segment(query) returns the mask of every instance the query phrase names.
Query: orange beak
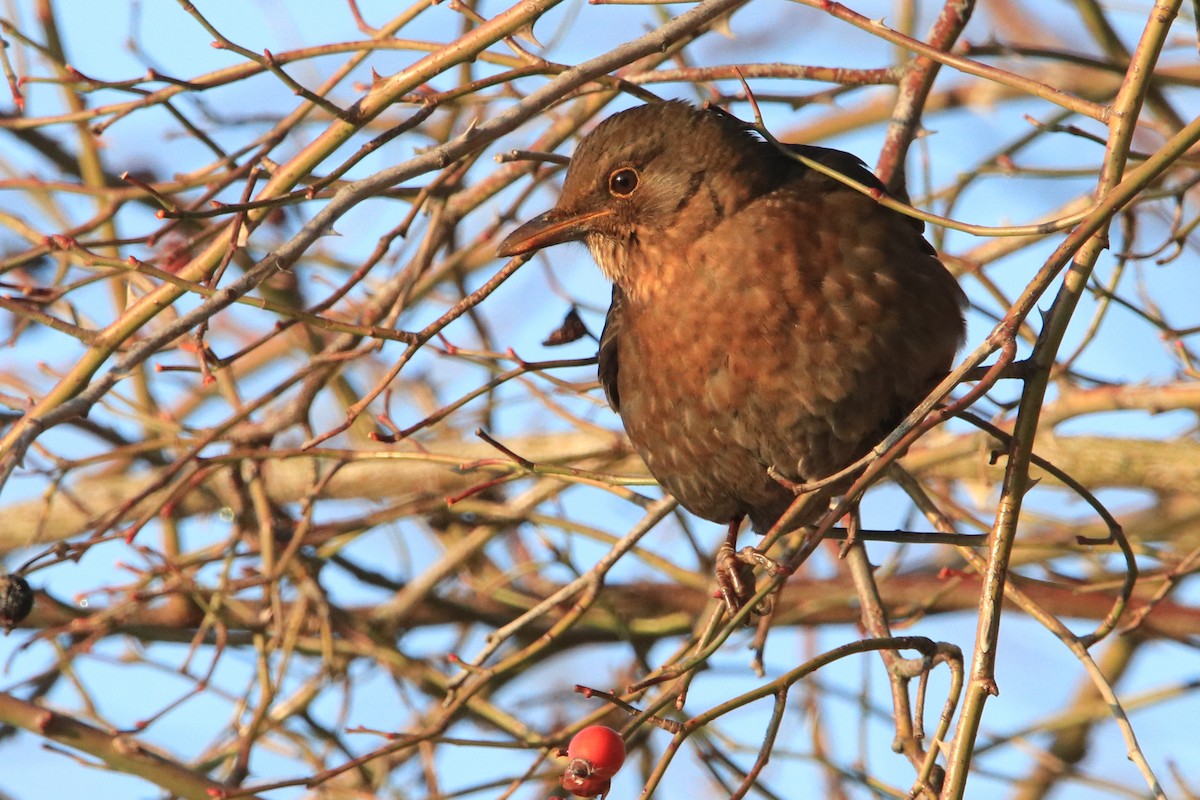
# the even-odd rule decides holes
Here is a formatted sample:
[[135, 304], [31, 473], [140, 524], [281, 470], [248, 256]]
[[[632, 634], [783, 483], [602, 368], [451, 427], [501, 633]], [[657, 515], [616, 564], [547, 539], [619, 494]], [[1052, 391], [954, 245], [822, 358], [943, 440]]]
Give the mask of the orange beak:
[[602, 209], [578, 213], [570, 213], [554, 208], [530, 220], [513, 231], [497, 248], [497, 254], [501, 257], [510, 257], [525, 254], [538, 249], [566, 242], [583, 240], [592, 230], [592, 222], [611, 213], [610, 209]]

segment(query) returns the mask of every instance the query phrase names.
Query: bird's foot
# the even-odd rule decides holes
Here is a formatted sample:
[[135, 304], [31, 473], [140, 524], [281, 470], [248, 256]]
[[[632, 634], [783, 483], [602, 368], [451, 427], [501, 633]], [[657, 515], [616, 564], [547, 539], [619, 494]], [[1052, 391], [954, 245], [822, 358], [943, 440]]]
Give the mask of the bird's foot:
[[[755, 594], [756, 584], [752, 565], [739, 558], [739, 554], [727, 545], [722, 545], [717, 554], [715, 573], [717, 588], [715, 595], [721, 598], [728, 612], [731, 616], [737, 613]], [[749, 624], [749, 616], [745, 622]], [[760, 611], [756, 608], [755, 613]]]
[[[754, 569], [761, 566], [769, 577], [774, 577], [780, 574], [791, 574], [789, 568], [749, 546], [737, 552], [729, 540], [717, 552], [715, 575], [718, 589], [714, 595], [721, 598], [731, 616], [735, 614], [753, 598], [757, 590]], [[764, 616], [771, 611], [771, 598], [764, 598], [755, 607], [745, 621], [748, 626], [754, 617]]]

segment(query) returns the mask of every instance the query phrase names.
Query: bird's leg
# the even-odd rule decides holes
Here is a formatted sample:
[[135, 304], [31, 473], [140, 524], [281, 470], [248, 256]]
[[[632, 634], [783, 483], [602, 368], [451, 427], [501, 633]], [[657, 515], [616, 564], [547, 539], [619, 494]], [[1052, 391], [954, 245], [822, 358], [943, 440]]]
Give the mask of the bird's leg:
[[[730, 522], [726, 539], [717, 552], [715, 572], [718, 588], [717, 596], [721, 597], [730, 616], [737, 613], [756, 593], [755, 566], [764, 568], [769, 576], [773, 577], [787, 570], [784, 566], [749, 545], [740, 551], [736, 549], [737, 538], [742, 520], [740, 516]], [[770, 599], [764, 599], [754, 610], [754, 615], [762, 615], [770, 612]]]

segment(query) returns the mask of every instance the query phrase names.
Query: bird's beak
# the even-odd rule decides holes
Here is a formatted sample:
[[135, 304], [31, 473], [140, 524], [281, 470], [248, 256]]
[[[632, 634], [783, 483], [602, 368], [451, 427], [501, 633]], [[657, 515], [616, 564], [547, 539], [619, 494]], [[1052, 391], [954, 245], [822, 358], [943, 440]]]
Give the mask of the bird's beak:
[[504, 258], [525, 254], [538, 249], [566, 242], [581, 240], [594, 230], [594, 221], [611, 213], [610, 209], [601, 209], [574, 213], [554, 208], [530, 220], [513, 231], [497, 248], [498, 255]]

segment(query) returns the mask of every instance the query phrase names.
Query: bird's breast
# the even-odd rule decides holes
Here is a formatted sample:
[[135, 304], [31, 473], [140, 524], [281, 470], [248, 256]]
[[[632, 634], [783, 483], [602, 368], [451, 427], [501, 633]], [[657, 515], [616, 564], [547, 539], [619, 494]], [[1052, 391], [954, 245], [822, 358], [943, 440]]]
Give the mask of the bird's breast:
[[770, 465], [794, 480], [818, 479], [837, 471], [865, 452], [905, 415], [949, 366], [962, 331], [959, 288], [913, 227], [867, 198], [850, 193], [823, 200], [786, 194], [765, 197], [722, 219], [715, 228], [692, 236], [645, 236], [619, 253], [623, 300], [618, 340], [620, 412], [629, 436], [658, 480], [689, 509], [709, 519], [725, 520], [742, 512], [764, 521], [787, 505], [790, 495], [766, 475]]
[[619, 340], [621, 416], [630, 438], [657, 479], [692, 512], [719, 522], [766, 508], [777, 514], [791, 497], [767, 475], [764, 443], [788, 435], [777, 427], [796, 415], [786, 408], [769, 408], [792, 402], [792, 398], [777, 396], [762, 379], [794, 367], [794, 350], [780, 343], [788, 338], [783, 328], [795, 326], [774, 312], [767, 293], [746, 286], [732, 295], [717, 282], [698, 280], [681, 285], [660, 279], [633, 299], [625, 298]]

